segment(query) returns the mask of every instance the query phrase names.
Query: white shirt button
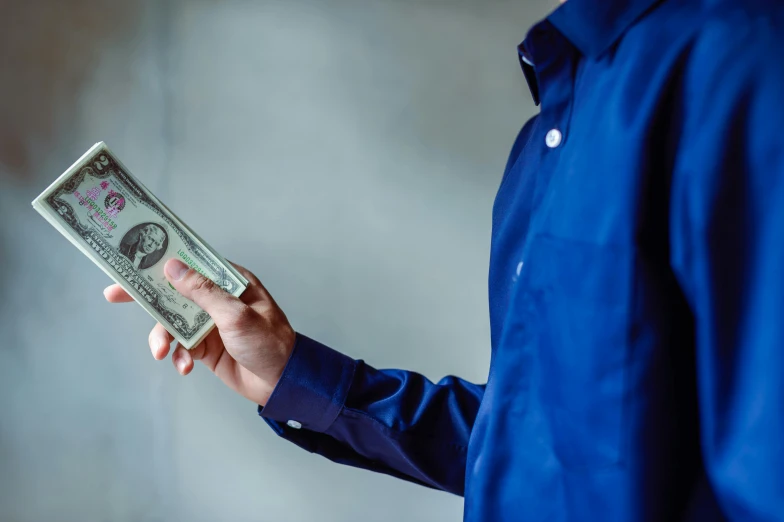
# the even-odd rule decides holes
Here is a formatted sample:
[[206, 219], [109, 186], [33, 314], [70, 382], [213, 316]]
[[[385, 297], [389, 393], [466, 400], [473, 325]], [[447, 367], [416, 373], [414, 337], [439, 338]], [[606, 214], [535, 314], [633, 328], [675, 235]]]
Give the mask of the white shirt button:
[[550, 148], [557, 148], [561, 144], [562, 140], [562, 133], [557, 129], [552, 129], [547, 133], [546, 138], [546, 145]]
[[290, 427], [294, 429], [301, 429], [302, 427], [301, 423], [297, 421], [293, 420], [289, 420], [286, 424]]

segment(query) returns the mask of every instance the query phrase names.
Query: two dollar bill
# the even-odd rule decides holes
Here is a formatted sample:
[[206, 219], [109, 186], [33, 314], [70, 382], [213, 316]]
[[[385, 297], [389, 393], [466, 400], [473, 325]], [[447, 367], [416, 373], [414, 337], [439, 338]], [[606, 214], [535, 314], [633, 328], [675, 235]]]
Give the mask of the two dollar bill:
[[165, 277], [163, 267], [168, 259], [177, 258], [234, 296], [240, 296], [249, 283], [235, 268], [208, 245], [138, 181], [102, 141], [91, 148], [37, 198], [32, 203], [34, 209], [126, 291], [152, 316], [159, 322], [187, 349], [195, 346], [214, 328], [214, 322], [207, 313], [174, 289]]

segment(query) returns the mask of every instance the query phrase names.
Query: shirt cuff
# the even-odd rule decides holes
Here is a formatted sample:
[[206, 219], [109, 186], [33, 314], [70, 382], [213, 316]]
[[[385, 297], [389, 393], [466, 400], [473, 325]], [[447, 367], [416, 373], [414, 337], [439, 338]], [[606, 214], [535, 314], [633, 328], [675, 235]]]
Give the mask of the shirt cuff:
[[324, 432], [328, 430], [339, 414], [344, 404], [353, 379], [356, 361], [316, 341], [298, 333], [293, 351], [279, 381], [265, 406], [258, 409], [259, 415], [268, 420], [286, 423], [317, 432]]

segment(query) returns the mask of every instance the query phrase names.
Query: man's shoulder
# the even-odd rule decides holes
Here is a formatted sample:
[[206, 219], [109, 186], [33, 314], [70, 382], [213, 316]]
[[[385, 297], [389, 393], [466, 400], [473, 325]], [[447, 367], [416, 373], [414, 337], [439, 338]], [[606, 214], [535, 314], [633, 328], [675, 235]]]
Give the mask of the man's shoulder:
[[639, 69], [648, 69], [650, 75], [682, 76], [689, 84], [702, 87], [722, 80], [722, 75], [738, 70], [740, 65], [758, 70], [783, 67], [784, 61], [784, 1], [758, 0], [664, 0], [633, 26], [618, 51], [626, 62], [634, 62]]
[[693, 33], [687, 49], [688, 80], [694, 85], [703, 87], [715, 82], [732, 83], [732, 76], [736, 81], [745, 78], [745, 82], [754, 82], [756, 76], [784, 67], [784, 2], [767, 0], [695, 0], [701, 7], [699, 17], [695, 20]]
[[[692, 136], [699, 133], [705, 142], [710, 142], [711, 137], [745, 125], [766, 131], [772, 128], [767, 120], [784, 113], [784, 2], [765, 0], [668, 0], [662, 4], [681, 4], [672, 8], [672, 15], [677, 21], [679, 14], [689, 14], [680, 20], [684, 31], [681, 40], [669, 44], [670, 60], [667, 65], [669, 81], [666, 86], [677, 102], [686, 135]], [[770, 134], [780, 135], [778, 130]]]
[[758, 0], [665, 0], [660, 2], [630, 28], [628, 35], [638, 43], [656, 43], [663, 52], [668, 48], [681, 46], [707, 35], [720, 34], [726, 37], [728, 45], [740, 35], [755, 33], [759, 37], [784, 39], [782, 32], [784, 28], [784, 1]]
[[[784, 36], [781, 32], [784, 28], [784, 2], [767, 0], [700, 0], [703, 7], [702, 15], [697, 26], [699, 33], [702, 37], [722, 36], [728, 38], [727, 44], [760, 42], [767, 43], [780, 42], [784, 41]], [[783, 52], [781, 48], [768, 50]]]
[[733, 17], [742, 16], [748, 16], [753, 18], [762, 15], [774, 15], [781, 12], [784, 5], [780, 0], [689, 0], [686, 2], [679, 2], [676, 0], [666, 0], [670, 2], [686, 4], [690, 3], [698, 7], [700, 11], [704, 13], [710, 18], [723, 18], [727, 16]]
[[[653, 27], [648, 28], [658, 31], [661, 36], [671, 31], [678, 31], [682, 38], [671, 38], [673, 44], [682, 43], [696, 45], [703, 41], [709, 41], [717, 53], [726, 50], [740, 56], [748, 49], [756, 50], [759, 45], [772, 45], [784, 42], [784, 2], [777, 0], [665, 0], [660, 6], [661, 18], [652, 17]], [[784, 48], [768, 48], [769, 53], [783, 53]]]

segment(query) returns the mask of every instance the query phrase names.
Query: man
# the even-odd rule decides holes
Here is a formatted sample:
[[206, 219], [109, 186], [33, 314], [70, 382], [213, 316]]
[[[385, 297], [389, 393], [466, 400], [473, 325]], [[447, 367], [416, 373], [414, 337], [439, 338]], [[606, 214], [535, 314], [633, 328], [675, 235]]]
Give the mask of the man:
[[[514, 144], [494, 207], [489, 286], [493, 357], [486, 386], [449, 377], [435, 385], [414, 372], [376, 370], [296, 333], [256, 277], [245, 271], [251, 285], [241, 299], [232, 298], [175, 260], [165, 266], [171, 284], [213, 315], [219, 329], [190, 353], [178, 346], [172, 360], [183, 375], [200, 359], [233, 389], [263, 407], [258, 411], [280, 436], [330, 459], [464, 495], [466, 521], [651, 521], [784, 520], [784, 64], [784, 7], [778, 2], [755, 0], [570, 0], [529, 32], [519, 51], [522, 69], [542, 112], [524, 125]], [[172, 339], [159, 324], [148, 337], [155, 358], [164, 358]], [[112, 286], [105, 293], [112, 303], [130, 299]]]
[[122, 238], [118, 252], [130, 260], [136, 269], [145, 269], [149, 268], [158, 262], [161, 258], [163, 254], [162, 249], [166, 240], [166, 233], [160, 226], [150, 223], [143, 226], [139, 231], [132, 229]]

